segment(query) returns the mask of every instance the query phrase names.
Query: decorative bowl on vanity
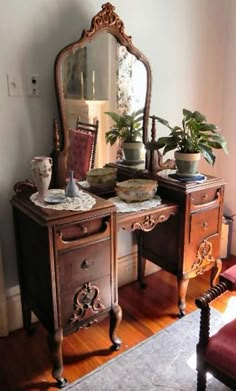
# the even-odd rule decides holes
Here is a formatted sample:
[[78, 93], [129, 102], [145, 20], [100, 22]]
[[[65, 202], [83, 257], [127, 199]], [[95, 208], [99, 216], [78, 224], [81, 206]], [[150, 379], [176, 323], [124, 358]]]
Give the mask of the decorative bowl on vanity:
[[103, 167], [105, 168], [94, 168], [87, 172], [87, 181], [91, 187], [107, 186], [113, 184], [111, 183], [115, 184], [117, 177], [117, 168], [107, 167]]
[[146, 179], [130, 179], [125, 181], [117, 183], [115, 188], [117, 196], [121, 199], [127, 202], [136, 202], [143, 201], [151, 199], [155, 196], [157, 189], [158, 186], [157, 181]]

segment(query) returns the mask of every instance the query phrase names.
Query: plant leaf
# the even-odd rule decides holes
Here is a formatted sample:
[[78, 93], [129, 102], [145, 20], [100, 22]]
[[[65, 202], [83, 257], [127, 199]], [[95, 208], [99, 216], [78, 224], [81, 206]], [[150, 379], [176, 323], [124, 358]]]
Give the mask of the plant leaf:
[[196, 110], [193, 114], [193, 118], [199, 123], [205, 122], [206, 121], [206, 117], [204, 115], [197, 111]]
[[206, 146], [205, 144], [200, 144], [199, 142], [199, 149], [205, 159], [209, 164], [213, 166], [215, 162], [216, 157], [214, 153], [211, 148]]

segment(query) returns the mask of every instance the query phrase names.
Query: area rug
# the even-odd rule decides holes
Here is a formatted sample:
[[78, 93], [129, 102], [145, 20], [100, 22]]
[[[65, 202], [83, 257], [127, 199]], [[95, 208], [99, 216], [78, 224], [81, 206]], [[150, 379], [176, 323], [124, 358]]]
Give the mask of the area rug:
[[[186, 391], [192, 391], [196, 390], [196, 358], [195, 354], [199, 333], [199, 324], [200, 310], [196, 310], [139, 344], [118, 356], [71, 384], [64, 388], [65, 391], [129, 391], [173, 391], [177, 390]], [[223, 324], [223, 319], [220, 313], [212, 308], [211, 317], [211, 329], [213, 332]], [[208, 379], [208, 391], [225, 391], [230, 389], [212, 377]]]

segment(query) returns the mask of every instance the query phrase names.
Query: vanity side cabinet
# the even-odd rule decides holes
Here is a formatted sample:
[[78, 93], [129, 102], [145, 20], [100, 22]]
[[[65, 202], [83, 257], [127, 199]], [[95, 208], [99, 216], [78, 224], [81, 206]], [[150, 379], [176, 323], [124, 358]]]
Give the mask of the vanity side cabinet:
[[53, 249], [52, 228], [40, 224], [33, 218], [13, 204], [13, 213], [15, 230], [18, 270], [21, 298], [23, 325], [27, 332], [31, 333], [31, 314], [34, 313], [48, 332], [53, 332], [58, 326], [58, 314], [56, 302], [56, 294], [54, 253]]
[[60, 309], [60, 325], [66, 334], [74, 330], [89, 326], [100, 318], [108, 314], [112, 310], [113, 303], [117, 303], [117, 284], [114, 272], [115, 265], [114, 260], [112, 237], [114, 230], [113, 224], [114, 218], [111, 214], [98, 215], [88, 219], [82, 219], [72, 223], [62, 224], [55, 227], [56, 269], [56, 274], [58, 282], [58, 301]]
[[185, 301], [189, 280], [211, 269], [211, 285], [214, 285], [221, 270], [220, 249], [221, 229], [222, 223], [224, 192], [224, 180], [212, 177], [208, 177], [203, 183], [185, 183], [169, 178], [167, 174], [161, 172], [156, 177], [158, 184], [157, 192], [163, 200], [175, 202], [179, 205], [179, 213], [171, 218], [163, 224], [159, 224], [153, 231], [142, 233], [142, 256], [144, 260], [147, 259], [176, 276], [178, 288], [178, 304], [180, 317], [185, 314], [186, 303]]
[[174, 200], [178, 202], [180, 206], [179, 227], [179, 247], [178, 252], [179, 256], [178, 263], [178, 275], [183, 278], [191, 278], [203, 273], [213, 267], [220, 256], [220, 247], [221, 229], [223, 212], [224, 190], [224, 180], [208, 176], [206, 181], [200, 184], [194, 183], [186, 183], [170, 179], [166, 176], [157, 178], [159, 183], [158, 192], [162, 198], [166, 198], [169, 200]]
[[33, 312], [48, 332], [48, 341], [53, 363], [52, 375], [57, 381], [59, 386], [65, 382], [62, 376], [63, 370], [62, 347], [63, 336], [89, 326], [107, 316], [110, 318], [109, 334], [113, 349], [118, 350], [122, 341], [117, 337], [117, 331], [122, 315], [121, 309], [118, 304], [118, 291], [116, 261], [116, 213], [115, 206], [107, 201], [95, 196], [96, 204], [91, 210], [82, 212], [60, 211], [38, 207], [29, 200], [29, 195], [20, 194], [13, 197], [12, 201], [16, 243], [19, 278], [24, 328], [29, 332], [31, 331], [31, 313]]

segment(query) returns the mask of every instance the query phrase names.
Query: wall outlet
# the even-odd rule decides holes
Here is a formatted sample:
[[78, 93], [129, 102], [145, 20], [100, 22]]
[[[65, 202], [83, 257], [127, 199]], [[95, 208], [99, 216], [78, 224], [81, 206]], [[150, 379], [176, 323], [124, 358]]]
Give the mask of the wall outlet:
[[36, 97], [40, 96], [39, 79], [39, 75], [37, 74], [32, 74], [28, 76], [28, 96], [32, 96]]
[[7, 82], [8, 92], [8, 96], [14, 97], [23, 95], [23, 90], [22, 81], [20, 75], [15, 73], [16, 74], [7, 74]]

